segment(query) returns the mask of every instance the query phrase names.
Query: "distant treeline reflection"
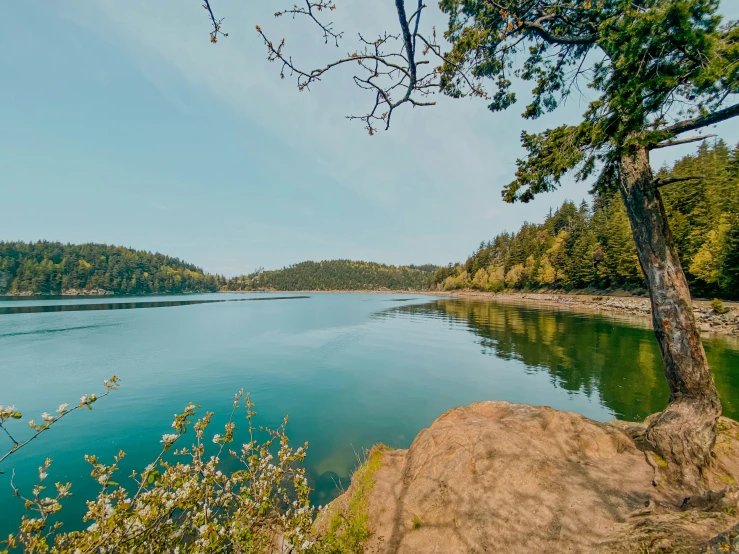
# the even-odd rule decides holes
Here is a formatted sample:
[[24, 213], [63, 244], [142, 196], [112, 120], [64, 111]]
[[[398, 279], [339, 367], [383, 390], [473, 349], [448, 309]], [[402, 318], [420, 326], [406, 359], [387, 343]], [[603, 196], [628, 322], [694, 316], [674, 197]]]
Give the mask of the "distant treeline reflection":
[[311, 298], [307, 296], [284, 296], [280, 297], [266, 296], [265, 297], [232, 299], [209, 299], [187, 300], [159, 301], [123, 302], [70, 304], [62, 304], [0, 307], [0, 315], [56, 312], [99, 310], [110, 310], [133, 309], [171, 307], [213, 303], [234, 302], [302, 299]]
[[[599, 316], [580, 316], [576, 314], [511, 305], [461, 300], [441, 300], [423, 304], [397, 306], [378, 315], [408, 314], [445, 319], [460, 324], [479, 337], [483, 352], [502, 359], [521, 361], [528, 370], [549, 372], [554, 385], [565, 390], [581, 392], [591, 397], [595, 394], [620, 419], [636, 421], [664, 408], [669, 398], [669, 391], [662, 372], [661, 358], [655, 338], [649, 329], [633, 328]], [[739, 407], [734, 400], [739, 397], [739, 352], [730, 349], [725, 342], [719, 340], [706, 342], [707, 352], [724, 405], [724, 415], [735, 418], [739, 415]]]

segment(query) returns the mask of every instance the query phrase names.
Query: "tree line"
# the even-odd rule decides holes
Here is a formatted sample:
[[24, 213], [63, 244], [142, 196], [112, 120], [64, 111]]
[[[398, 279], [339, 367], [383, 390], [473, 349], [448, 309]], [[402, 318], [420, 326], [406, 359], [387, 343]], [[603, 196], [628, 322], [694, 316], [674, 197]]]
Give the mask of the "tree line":
[[179, 293], [189, 292], [215, 292], [220, 289], [225, 279], [219, 276], [207, 274], [199, 267], [170, 256], [103, 244], [87, 244], [75, 245], [56, 242], [39, 241], [30, 243], [20, 242], [0, 242], [0, 294], [61, 294], [70, 290], [87, 291], [98, 289], [117, 294]]
[[[625, 207], [618, 192], [607, 190], [596, 194], [592, 203], [566, 201], [541, 224], [525, 222], [517, 232], [499, 234], [493, 240], [483, 243], [465, 262], [438, 268], [431, 280], [431, 289], [443, 290], [470, 288], [488, 291], [511, 289], [624, 289], [643, 292], [645, 285]], [[687, 155], [668, 168], [663, 168], [656, 177], [663, 180], [698, 175], [702, 179], [678, 182], [664, 188], [662, 193], [672, 233], [693, 295], [706, 297], [739, 298], [739, 145], [732, 150], [721, 140], [712, 145], [702, 144], [695, 154]]]
[[340, 260], [320, 261], [322, 262], [307, 261], [273, 271], [262, 271], [229, 280], [225, 288], [231, 290], [368, 290], [380, 289], [401, 290], [423, 290], [428, 288], [430, 279], [437, 267], [432, 265], [411, 266], [396, 266], [362, 261]]

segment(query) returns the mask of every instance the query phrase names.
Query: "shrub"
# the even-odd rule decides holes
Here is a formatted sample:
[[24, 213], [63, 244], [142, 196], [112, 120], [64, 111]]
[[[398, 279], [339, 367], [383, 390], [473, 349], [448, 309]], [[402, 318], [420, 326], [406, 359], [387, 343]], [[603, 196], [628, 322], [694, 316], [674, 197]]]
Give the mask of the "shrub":
[[717, 298], [714, 298], [711, 302], [711, 308], [718, 314], [724, 314], [728, 311], [721, 300]]
[[[139, 473], [133, 472], [131, 491], [115, 481], [120, 461], [126, 454], [121, 451], [109, 465], [92, 455], [84, 457], [91, 467], [91, 475], [100, 487], [97, 497], [88, 503], [84, 520], [90, 524], [84, 531], [62, 532], [60, 523], [50, 523], [50, 516], [61, 512], [63, 500], [70, 495], [71, 483], [56, 483], [51, 493], [45, 493], [51, 459], [39, 468], [39, 482], [29, 496], [14, 488], [14, 493], [24, 499], [28, 511], [37, 513], [32, 517], [23, 514], [18, 532], [0, 543], [0, 553], [7, 553], [9, 548], [21, 547], [27, 552], [70, 554], [78, 552], [227, 552], [260, 553], [275, 551], [318, 553], [322, 548], [312, 531], [314, 510], [309, 501], [309, 487], [301, 464], [306, 456], [307, 443], [293, 451], [285, 431], [287, 417], [277, 430], [255, 429], [253, 422], [255, 414], [249, 396], [240, 391], [234, 398], [231, 416], [220, 434], [207, 434], [214, 412], [206, 412], [196, 420], [197, 405], [190, 404], [174, 418], [171, 432], [162, 436], [159, 456]], [[30, 424], [36, 433], [31, 440], [73, 411], [85, 407], [117, 388], [117, 378], [106, 382], [107, 391], [103, 396], [87, 395], [71, 411], [63, 404], [54, 416], [44, 413], [42, 425]], [[249, 440], [237, 450], [231, 448], [235, 430], [234, 416], [240, 405], [245, 411]], [[7, 431], [6, 424], [23, 416], [12, 407], [0, 407], [0, 425]], [[238, 462], [236, 471], [225, 473], [221, 470], [223, 460], [228, 457]], [[17, 444], [0, 459], [0, 463], [30, 441]], [[188, 428], [193, 430], [191, 444], [181, 444]], [[254, 437], [261, 432], [266, 437], [261, 443]]]

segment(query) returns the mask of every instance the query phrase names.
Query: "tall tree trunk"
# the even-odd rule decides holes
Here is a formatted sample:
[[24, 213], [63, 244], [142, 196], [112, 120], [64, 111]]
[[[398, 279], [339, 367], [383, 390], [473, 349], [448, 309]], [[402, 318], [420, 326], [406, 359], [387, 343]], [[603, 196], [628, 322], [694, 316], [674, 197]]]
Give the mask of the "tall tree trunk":
[[715, 442], [715, 425], [721, 413], [721, 405], [708, 364], [693, 313], [690, 293], [667, 222], [662, 200], [652, 173], [647, 149], [640, 149], [624, 156], [619, 160], [620, 190], [629, 218], [641, 267], [645, 276], [651, 300], [653, 325], [662, 355], [665, 375], [670, 389], [670, 402], [665, 410], [652, 419], [645, 434], [646, 442], [668, 462], [668, 467], [679, 470], [678, 476], [686, 485], [699, 485], [704, 469], [710, 465], [712, 448]]

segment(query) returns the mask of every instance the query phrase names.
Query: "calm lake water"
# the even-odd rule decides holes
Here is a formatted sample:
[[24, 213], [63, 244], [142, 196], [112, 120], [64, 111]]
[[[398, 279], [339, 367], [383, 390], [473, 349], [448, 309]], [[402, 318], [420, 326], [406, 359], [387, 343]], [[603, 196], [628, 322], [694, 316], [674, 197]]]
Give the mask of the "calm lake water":
[[[75, 413], [5, 463], [0, 476], [0, 536], [6, 536], [18, 522], [23, 504], [10, 493], [10, 469], [16, 468], [15, 484], [28, 492], [37, 479], [37, 468], [48, 454], [54, 459], [48, 481], [72, 481], [75, 495], [65, 505], [66, 518], [80, 516], [85, 496], [95, 490], [83, 453], [95, 453], [107, 462], [122, 448], [128, 455], [123, 464], [125, 474], [141, 469], [158, 454], [161, 435], [170, 431], [171, 416], [191, 401], [215, 411], [214, 434], [230, 412], [233, 393], [242, 388], [252, 393], [260, 425], [275, 426], [289, 414], [288, 433], [296, 445], [309, 440], [307, 467], [315, 488], [314, 501], [321, 505], [336, 496], [336, 482], [347, 480], [359, 452], [377, 442], [407, 448], [414, 436], [448, 408], [494, 398], [578, 412], [596, 420], [639, 419], [662, 408], [669, 397], [653, 332], [602, 317], [476, 301], [450, 300], [410, 295], [332, 294], [223, 294], [168, 297], [0, 301], [0, 405], [12, 404], [38, 422], [43, 411], [53, 412], [61, 402], [76, 403], [82, 394], [101, 391], [102, 380], [115, 373], [123, 380], [121, 389], [95, 405], [95, 410]], [[726, 415], [739, 419], [739, 352], [736, 346], [718, 339], [705, 342]], [[27, 435], [26, 426], [18, 424], [19, 436]], [[0, 435], [2, 448], [11, 445]]]

